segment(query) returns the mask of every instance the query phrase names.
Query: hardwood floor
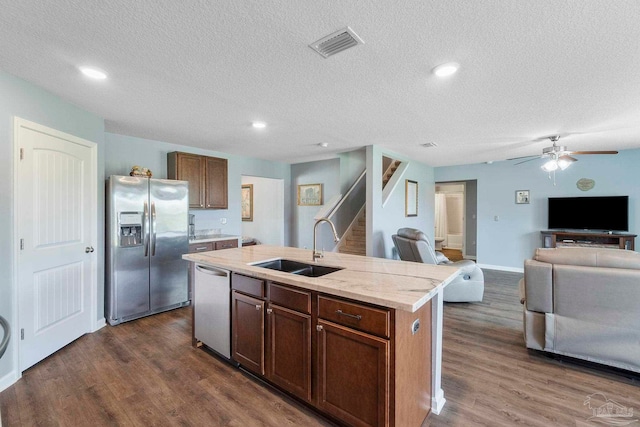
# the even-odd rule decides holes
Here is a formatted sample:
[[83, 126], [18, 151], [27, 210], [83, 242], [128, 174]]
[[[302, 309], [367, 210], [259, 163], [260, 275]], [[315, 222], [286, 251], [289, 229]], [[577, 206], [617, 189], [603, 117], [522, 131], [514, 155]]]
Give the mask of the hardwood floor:
[[[328, 426], [333, 425], [300, 405], [205, 352], [191, 347], [191, 308], [184, 308], [111, 327], [82, 337], [25, 372], [21, 380], [0, 394], [2, 426], [200, 426]], [[598, 368], [571, 360], [559, 360], [525, 349], [522, 335], [522, 308], [519, 302], [517, 283], [522, 274], [485, 270], [485, 297], [482, 303], [445, 303], [444, 324], [443, 387], [447, 401], [441, 415], [429, 415], [423, 426], [560, 426], [593, 425], [586, 420], [593, 414], [583, 402], [591, 393], [600, 392], [619, 404], [640, 413], [640, 377], [619, 371]]]
[[457, 261], [462, 260], [464, 259], [461, 250], [455, 249], [444, 248], [438, 251], [442, 252], [450, 261]]

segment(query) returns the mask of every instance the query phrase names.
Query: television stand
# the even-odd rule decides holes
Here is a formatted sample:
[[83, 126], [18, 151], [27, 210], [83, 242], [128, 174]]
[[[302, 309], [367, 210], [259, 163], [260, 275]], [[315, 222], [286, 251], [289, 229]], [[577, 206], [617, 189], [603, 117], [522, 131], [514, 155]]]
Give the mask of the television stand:
[[569, 247], [590, 247], [613, 248], [631, 250], [635, 250], [634, 240], [637, 235], [633, 234], [620, 233], [592, 232], [570, 231], [541, 231], [542, 243], [542, 248]]

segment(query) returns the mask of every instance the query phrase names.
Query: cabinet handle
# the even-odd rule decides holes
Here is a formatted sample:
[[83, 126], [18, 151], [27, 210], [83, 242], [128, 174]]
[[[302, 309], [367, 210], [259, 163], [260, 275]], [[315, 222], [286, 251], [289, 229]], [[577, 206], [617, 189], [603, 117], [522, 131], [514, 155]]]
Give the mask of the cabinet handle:
[[257, 311], [260, 311], [262, 308], [261, 304], [256, 304], [256, 306], [255, 306]]
[[323, 326], [321, 325], [317, 325], [316, 328], [317, 331], [320, 332], [323, 330]]
[[214, 268], [210, 268], [198, 265], [195, 266], [196, 270], [206, 274], [224, 277], [228, 277], [228, 272], [223, 270], [219, 270]]
[[267, 314], [270, 314], [274, 311], [270, 308], [269, 308], [266, 310]]
[[338, 309], [337, 311], [336, 309], [336, 314], [341, 315], [347, 317], [353, 318], [359, 321], [360, 319], [361, 321], [362, 317], [361, 315], [356, 315], [343, 312], [342, 310]]

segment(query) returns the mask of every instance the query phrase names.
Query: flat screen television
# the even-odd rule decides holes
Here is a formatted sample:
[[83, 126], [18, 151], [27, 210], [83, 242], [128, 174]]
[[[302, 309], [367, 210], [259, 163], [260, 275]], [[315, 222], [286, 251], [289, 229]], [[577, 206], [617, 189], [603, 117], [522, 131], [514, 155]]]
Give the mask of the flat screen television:
[[568, 197], [548, 198], [548, 229], [584, 230], [595, 231], [628, 231], [628, 196], [604, 196], [600, 197]]

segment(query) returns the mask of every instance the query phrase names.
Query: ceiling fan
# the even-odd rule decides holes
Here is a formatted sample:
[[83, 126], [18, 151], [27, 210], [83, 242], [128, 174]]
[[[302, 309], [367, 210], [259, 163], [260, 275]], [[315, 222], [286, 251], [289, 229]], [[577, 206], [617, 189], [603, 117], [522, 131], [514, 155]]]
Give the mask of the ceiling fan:
[[566, 146], [556, 145], [561, 135], [554, 135], [547, 138], [554, 144], [550, 147], [543, 148], [542, 155], [526, 156], [509, 159], [510, 160], [527, 159], [514, 164], [516, 165], [541, 158], [550, 158], [541, 168], [547, 172], [552, 172], [558, 169], [564, 170], [574, 162], [578, 160], [571, 155], [604, 154], [617, 154], [619, 151], [568, 151]]

